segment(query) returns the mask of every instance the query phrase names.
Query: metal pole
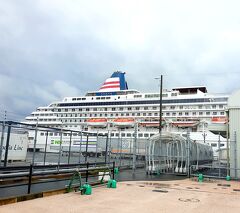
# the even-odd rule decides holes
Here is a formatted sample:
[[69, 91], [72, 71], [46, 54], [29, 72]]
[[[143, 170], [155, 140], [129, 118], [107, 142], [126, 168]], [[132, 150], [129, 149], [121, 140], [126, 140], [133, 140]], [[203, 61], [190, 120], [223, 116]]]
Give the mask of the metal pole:
[[34, 165], [30, 164], [29, 173], [28, 187], [28, 194], [30, 194], [31, 190], [32, 174], [33, 170], [33, 166]]
[[48, 132], [47, 130], [46, 135], [45, 147], [44, 151], [45, 149], [44, 154], [44, 164], [45, 166], [46, 156], [47, 142], [48, 140]]
[[59, 168], [61, 158], [62, 144], [62, 135], [63, 133], [61, 128], [60, 137], [60, 141], [59, 148], [58, 161], [58, 166]]
[[82, 132], [79, 134], [81, 134], [79, 148], [79, 165], [81, 161], [81, 156], [82, 150], [81, 152], [82, 146]]
[[70, 133], [70, 141], [69, 146], [68, 159], [68, 165], [70, 162], [71, 148], [72, 138], [72, 130]]
[[117, 148], [117, 166], [119, 166], [119, 155], [120, 153], [119, 152], [120, 148], [119, 150], [120, 142], [120, 131], [118, 132], [119, 136], [118, 134]]
[[[88, 183], [88, 179], [89, 173], [88, 171], [89, 167], [89, 162], [87, 162], [86, 165], [87, 170], [86, 173], [86, 183]], [[88, 135], [87, 136], [88, 138]]]
[[234, 133], [234, 166], [235, 174], [235, 178], [237, 178], [237, 135], [235, 130]]
[[109, 133], [107, 133], [106, 141], [105, 154], [105, 165], [107, 162], [108, 148], [108, 145]]
[[110, 162], [111, 156], [111, 151], [112, 149], [111, 144], [112, 142], [111, 131], [109, 131], [109, 137], [108, 150], [109, 150], [108, 153], [108, 164]]
[[220, 163], [220, 136], [221, 136], [219, 132], [218, 137], [219, 135], [218, 140], [218, 160], [219, 174], [219, 178], [221, 176]]
[[161, 74], [160, 78], [158, 77], [154, 79], [159, 80], [159, 85], [160, 83], [159, 88], [159, 97], [160, 95], [159, 100], [159, 133], [161, 132], [162, 128], [162, 91], [163, 81], [163, 77]]
[[229, 160], [230, 162], [229, 154], [229, 150], [230, 152], [229, 147], [229, 121], [228, 116], [229, 118], [228, 114], [228, 110], [227, 112], [227, 134], [226, 132], [227, 136], [226, 134], [227, 138], [227, 175], [230, 176], [230, 165]]
[[121, 167], [122, 163], [122, 136], [120, 134], [121, 134], [121, 130], [119, 134], [120, 137], [120, 158], [119, 167]]
[[137, 139], [137, 124], [135, 121], [135, 129], [134, 134], [133, 149], [133, 165], [132, 169], [133, 173], [135, 173], [136, 167], [136, 153]]
[[97, 131], [96, 142], [96, 147], [95, 160], [95, 164], [97, 162], [98, 152], [98, 133]]
[[6, 116], [6, 112], [5, 110], [4, 120], [2, 126], [1, 142], [0, 145], [0, 165], [1, 167], [2, 155], [3, 148], [4, 136], [5, 126]]
[[190, 132], [188, 128], [187, 133], [187, 150], [188, 148], [187, 157], [188, 157], [187, 160], [187, 171], [189, 179], [190, 177]]
[[9, 147], [10, 138], [11, 126], [11, 122], [7, 123], [9, 124], [8, 127], [7, 137], [5, 151], [4, 168], [5, 167], [7, 166], [8, 153]]
[[161, 75], [160, 90], [160, 108], [159, 123], [159, 133], [161, 133], [162, 129], [162, 92], [163, 80], [163, 76]]
[[85, 164], [87, 162], [88, 158], [88, 142], [89, 134], [87, 134], [86, 148], [85, 153], [86, 151], [85, 156]]
[[2, 127], [1, 141], [0, 148], [0, 165], [1, 167], [2, 155], [3, 146], [4, 136], [5, 126], [5, 122], [3, 122]]
[[38, 116], [37, 118], [37, 122], [36, 123], [35, 130], [34, 145], [32, 159], [32, 163], [34, 166], [35, 159], [36, 145], [37, 141], [37, 137], [38, 129], [37, 130], [38, 124]]

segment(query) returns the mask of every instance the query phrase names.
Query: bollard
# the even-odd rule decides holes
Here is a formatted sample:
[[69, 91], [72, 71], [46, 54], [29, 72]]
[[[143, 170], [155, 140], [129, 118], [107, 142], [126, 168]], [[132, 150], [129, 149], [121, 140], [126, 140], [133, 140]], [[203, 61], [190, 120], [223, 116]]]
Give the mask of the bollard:
[[85, 195], [91, 195], [92, 193], [92, 187], [88, 184], [84, 184], [81, 189], [82, 190], [82, 194]]
[[112, 179], [110, 179], [107, 184], [107, 188], [117, 188], [117, 181]]
[[198, 177], [198, 182], [203, 182], [204, 177], [203, 174], [199, 174]]

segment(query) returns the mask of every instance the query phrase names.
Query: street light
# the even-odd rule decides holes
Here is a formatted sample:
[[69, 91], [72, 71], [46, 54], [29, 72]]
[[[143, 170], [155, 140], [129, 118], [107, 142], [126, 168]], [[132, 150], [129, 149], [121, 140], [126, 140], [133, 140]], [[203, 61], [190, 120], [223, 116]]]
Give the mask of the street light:
[[162, 119], [162, 89], [163, 81], [163, 77], [162, 75], [159, 77], [157, 77], [153, 79], [159, 80], [159, 89], [160, 87], [159, 92], [160, 97], [159, 100], [159, 133], [161, 133], [162, 127], [162, 123], [161, 125]]

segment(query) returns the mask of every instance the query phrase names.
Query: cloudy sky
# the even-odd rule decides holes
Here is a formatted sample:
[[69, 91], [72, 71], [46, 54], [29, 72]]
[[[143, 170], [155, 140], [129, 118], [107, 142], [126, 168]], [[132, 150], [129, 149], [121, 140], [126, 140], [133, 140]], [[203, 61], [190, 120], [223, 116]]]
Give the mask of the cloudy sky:
[[240, 88], [240, 1], [228, 0], [224, 1], [218, 0], [123, 0], [23, 0], [0, 0], [0, 121], [6, 109], [8, 112], [8, 118], [18, 120], [29, 114], [39, 106], [44, 106], [56, 100], [60, 100], [65, 96], [83, 95], [88, 91], [97, 90], [106, 78], [110, 76], [115, 69], [125, 71], [129, 87], [145, 92], [158, 91], [158, 84], [154, 78], [163, 74], [164, 78], [164, 88], [170, 88], [180, 86], [205, 85], [211, 93], [229, 93]]

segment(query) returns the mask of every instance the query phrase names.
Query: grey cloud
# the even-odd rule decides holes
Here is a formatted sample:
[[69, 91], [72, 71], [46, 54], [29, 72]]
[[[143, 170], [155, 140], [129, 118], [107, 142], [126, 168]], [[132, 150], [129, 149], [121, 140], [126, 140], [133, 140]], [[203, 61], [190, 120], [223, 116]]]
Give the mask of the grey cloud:
[[51, 1], [43, 0], [34, 1], [0, 0], [0, 105], [1, 111], [6, 109], [22, 115], [28, 114], [38, 106], [47, 105], [56, 100], [60, 100], [65, 96], [83, 95], [89, 90], [97, 90], [105, 79], [110, 76], [113, 71], [118, 70], [126, 71], [129, 87], [144, 91], [158, 91], [158, 83], [153, 78], [164, 74], [164, 88], [180, 86], [206, 85], [211, 92], [230, 92], [237, 89], [240, 76], [238, 56], [240, 52], [240, 17], [238, 9], [240, 5], [239, 1], [193, 1], [187, 0], [153, 1], [106, 1], [73, 1], [61, 0]]

